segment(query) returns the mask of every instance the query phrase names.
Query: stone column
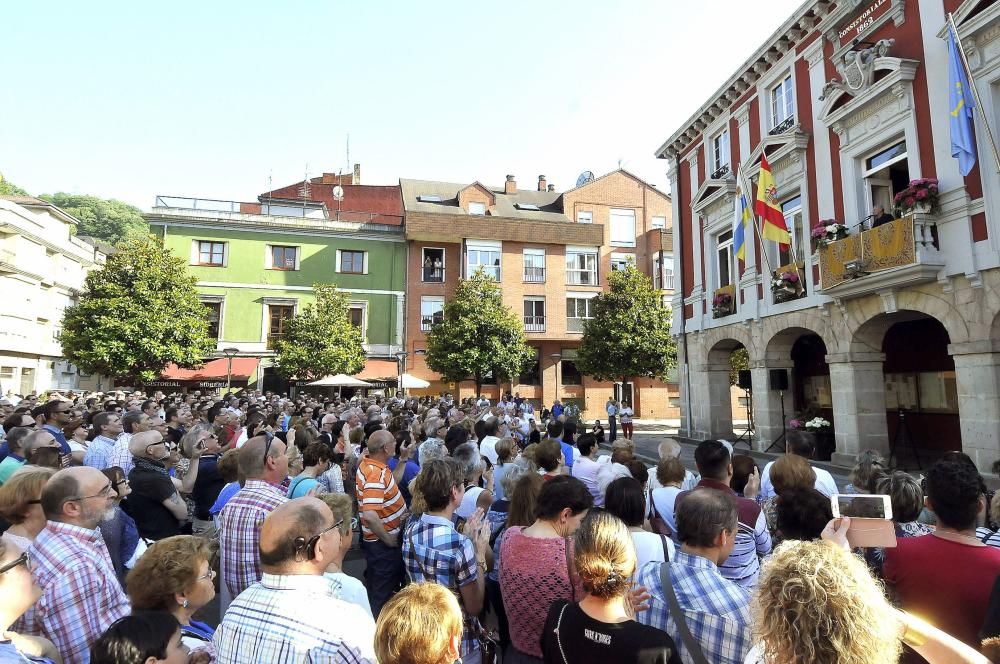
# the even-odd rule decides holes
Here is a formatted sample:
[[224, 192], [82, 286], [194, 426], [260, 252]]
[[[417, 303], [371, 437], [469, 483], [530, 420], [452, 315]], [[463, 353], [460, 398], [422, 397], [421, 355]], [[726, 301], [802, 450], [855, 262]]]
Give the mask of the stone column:
[[[784, 424], [794, 415], [794, 399], [793, 364], [790, 360], [759, 363], [751, 368], [753, 392], [753, 405], [756, 434], [756, 450], [765, 451], [782, 434], [782, 398], [784, 402]], [[769, 372], [773, 369], [786, 369], [790, 387], [782, 393], [776, 390], [771, 390]], [[784, 442], [782, 441], [771, 451], [784, 452]]]
[[726, 363], [709, 363], [691, 366], [691, 431], [689, 435], [694, 438], [707, 439], [732, 438], [733, 432], [729, 377], [730, 365]]
[[889, 452], [889, 441], [886, 415], [885, 386], [883, 367], [885, 355], [881, 353], [842, 353], [826, 355], [826, 360], [829, 365], [834, 416], [836, 450], [832, 459], [833, 463], [851, 466], [860, 450], [875, 449], [888, 456]]
[[[982, 341], [962, 344], [950, 344], [948, 349], [954, 360], [955, 365], [961, 434], [961, 449], [972, 458], [983, 473], [992, 472], [991, 465], [1000, 455], [1000, 353], [993, 348], [995, 342]], [[958, 449], [957, 443], [953, 448]]]

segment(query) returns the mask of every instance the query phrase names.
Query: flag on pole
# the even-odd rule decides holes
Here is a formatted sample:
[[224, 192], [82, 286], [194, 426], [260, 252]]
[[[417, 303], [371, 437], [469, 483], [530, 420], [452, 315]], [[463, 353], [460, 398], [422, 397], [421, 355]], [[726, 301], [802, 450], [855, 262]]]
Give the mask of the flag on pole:
[[776, 241], [783, 252], [788, 250], [791, 240], [783, 213], [778, 203], [777, 189], [765, 154], [762, 152], [757, 194], [755, 205], [755, 211], [762, 221], [761, 234], [764, 239]]
[[742, 181], [738, 167], [736, 180], [737, 184], [735, 203], [735, 213], [733, 231], [733, 243], [735, 255], [741, 260], [745, 260], [745, 242], [746, 230], [750, 221], [750, 210], [745, 193], [742, 186]]
[[953, 27], [949, 21], [948, 41], [949, 59], [949, 101], [950, 115], [951, 153], [959, 162], [960, 173], [966, 177], [976, 162], [977, 155], [973, 130], [973, 112], [975, 105], [969, 80], [959, 52], [959, 46]]

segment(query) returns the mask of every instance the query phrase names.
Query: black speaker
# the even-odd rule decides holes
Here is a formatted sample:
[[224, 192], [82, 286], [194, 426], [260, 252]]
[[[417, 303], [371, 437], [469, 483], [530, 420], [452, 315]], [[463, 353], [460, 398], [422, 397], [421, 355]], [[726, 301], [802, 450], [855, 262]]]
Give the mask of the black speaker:
[[750, 370], [740, 370], [738, 373], [738, 387], [745, 390], [752, 390], [752, 379]]
[[787, 391], [789, 386], [787, 369], [773, 369], [769, 371], [769, 386], [771, 391]]

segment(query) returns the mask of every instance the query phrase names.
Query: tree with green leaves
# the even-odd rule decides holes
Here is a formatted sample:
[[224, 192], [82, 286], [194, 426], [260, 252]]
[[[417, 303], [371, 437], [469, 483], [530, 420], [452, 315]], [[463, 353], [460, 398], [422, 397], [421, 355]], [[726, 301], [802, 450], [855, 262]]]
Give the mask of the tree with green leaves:
[[148, 226], [139, 209], [126, 203], [112, 199], [103, 199], [93, 196], [61, 193], [43, 194], [40, 198], [51, 203], [80, 220], [75, 234], [82, 236], [91, 236], [110, 243], [114, 243], [133, 236], [148, 234]]
[[503, 304], [501, 288], [481, 267], [468, 279], [460, 281], [453, 298], [445, 304], [442, 320], [434, 324], [427, 336], [427, 365], [449, 381], [474, 380], [478, 396], [481, 392], [484, 378], [492, 372], [499, 377], [509, 379], [520, 374], [535, 358], [535, 349], [526, 343], [523, 320]]
[[582, 341], [578, 353], [577, 366], [582, 372], [602, 381], [621, 381], [626, 384], [630, 378], [643, 377], [663, 379], [677, 364], [676, 348], [670, 333], [670, 309], [661, 301], [661, 293], [653, 287], [650, 279], [629, 263], [625, 270], [612, 271], [609, 276], [609, 291], [599, 294], [594, 301], [593, 318], [585, 322]]
[[350, 300], [348, 294], [337, 290], [333, 284], [315, 284], [316, 300], [314, 304], [307, 304], [302, 311], [285, 323], [285, 332], [276, 344], [275, 366], [279, 374], [286, 378], [296, 377], [300, 380], [316, 380], [328, 375], [341, 374], [351, 375], [359, 372], [364, 367], [365, 359], [361, 330], [351, 322], [349, 311]]
[[29, 195], [28, 192], [8, 180], [7, 181], [1, 173], [0, 176], [0, 195], [7, 196], [11, 196], [16, 195], [25, 196]]
[[187, 272], [186, 261], [173, 255], [156, 237], [131, 237], [119, 243], [104, 266], [89, 273], [78, 303], [66, 309], [62, 323], [61, 342], [64, 356], [86, 373], [96, 373], [143, 382], [155, 379], [170, 362], [185, 367], [196, 366], [216, 348], [216, 343], [208, 334], [208, 309], [199, 301], [195, 278]]

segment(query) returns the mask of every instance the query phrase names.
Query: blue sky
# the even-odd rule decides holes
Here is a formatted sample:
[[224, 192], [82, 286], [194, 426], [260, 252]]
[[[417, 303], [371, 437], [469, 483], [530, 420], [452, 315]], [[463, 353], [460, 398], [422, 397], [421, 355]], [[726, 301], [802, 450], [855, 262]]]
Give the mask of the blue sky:
[[401, 177], [498, 184], [511, 172], [520, 186], [533, 188], [540, 173], [560, 190], [571, 188], [580, 171], [608, 172], [619, 165], [666, 189], [666, 165], [651, 154], [798, 6], [801, 0], [771, 0], [763, 4], [740, 0], [579, 2], [350, 2], [291, 0], [284, 2], [8, 2], [0, 35], [0, 53], [8, 73], [0, 109], [0, 173], [34, 194], [63, 191], [119, 198], [148, 210], [157, 194], [253, 201], [272, 177], [275, 187], [326, 171], [347, 170], [345, 147], [349, 133], [351, 161], [361, 163], [364, 184], [393, 184]]

